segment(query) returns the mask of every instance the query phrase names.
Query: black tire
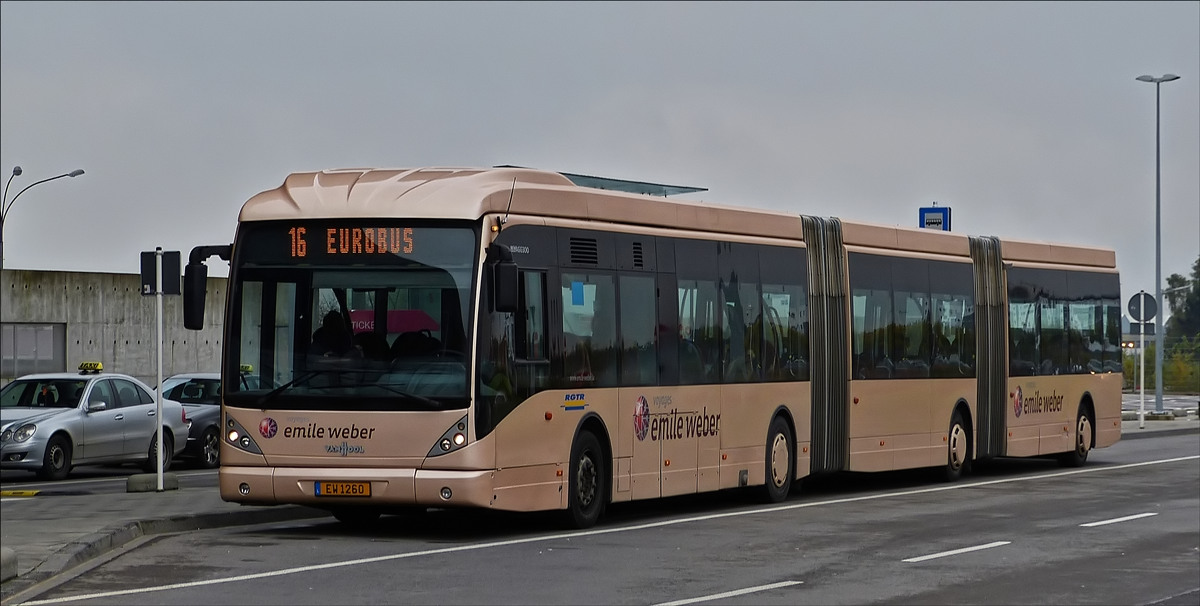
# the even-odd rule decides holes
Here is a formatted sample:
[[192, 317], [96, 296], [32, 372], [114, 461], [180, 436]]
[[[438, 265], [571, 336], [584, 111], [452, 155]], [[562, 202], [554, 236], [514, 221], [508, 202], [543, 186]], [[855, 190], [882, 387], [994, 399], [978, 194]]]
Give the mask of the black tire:
[[199, 464], [202, 468], [211, 469], [219, 467], [220, 438], [216, 427], [210, 427], [203, 432], [200, 441]]
[[571, 527], [581, 529], [594, 526], [603, 514], [608, 499], [607, 490], [607, 459], [597, 437], [589, 431], [583, 431], [578, 436], [572, 448], [569, 473], [567, 522]]
[[370, 507], [344, 507], [331, 510], [331, 514], [340, 522], [348, 527], [355, 529], [364, 529], [369, 527], [373, 524], [378, 521], [382, 514], [380, 510]]
[[43, 457], [43, 463], [37, 474], [40, 479], [55, 481], [64, 480], [69, 474], [72, 467], [72, 447], [70, 441], [62, 435], [51, 436]]
[[950, 482], [959, 480], [971, 468], [971, 443], [970, 432], [966, 426], [961, 413], [956, 410], [951, 418], [947, 443], [947, 459], [943, 472], [943, 480]]
[[765, 487], [762, 494], [765, 501], [769, 503], [776, 503], [784, 501], [790, 492], [795, 474], [793, 450], [794, 442], [790, 428], [787, 423], [782, 417], [776, 416], [772, 421], [769, 429], [766, 443], [765, 466]]
[[[157, 447], [157, 434], [152, 436], [145, 463], [143, 465], [143, 471], [149, 473], [157, 473], [156, 451]], [[164, 472], [169, 471], [172, 460], [174, 450], [172, 437], [168, 434], [164, 434], [162, 439], [164, 452], [162, 468]]]
[[1072, 451], [1060, 454], [1058, 458], [1060, 465], [1067, 467], [1079, 467], [1085, 464], [1091, 449], [1093, 441], [1092, 428], [1094, 424], [1089, 414], [1081, 409], [1077, 416], [1074, 447]]

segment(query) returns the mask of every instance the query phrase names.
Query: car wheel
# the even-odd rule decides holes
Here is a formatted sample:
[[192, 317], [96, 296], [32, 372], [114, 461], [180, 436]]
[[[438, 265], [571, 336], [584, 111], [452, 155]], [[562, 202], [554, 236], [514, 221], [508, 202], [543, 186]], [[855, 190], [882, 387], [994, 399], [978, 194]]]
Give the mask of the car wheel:
[[200, 463], [202, 467], [210, 469], [215, 468], [219, 466], [219, 454], [220, 444], [218, 432], [215, 427], [211, 427], [205, 430], [201, 438], [201, 452]]
[[37, 472], [40, 479], [58, 481], [66, 478], [71, 470], [72, 449], [69, 440], [61, 435], [56, 435], [49, 440], [44, 454], [42, 468]]
[[[147, 459], [142, 469], [148, 473], [157, 473], [157, 461], [156, 456], [157, 452], [157, 434], [151, 438]], [[169, 470], [172, 458], [171, 453], [174, 453], [173, 441], [170, 435], [164, 434], [162, 439], [164, 452], [162, 470], [165, 472]]]

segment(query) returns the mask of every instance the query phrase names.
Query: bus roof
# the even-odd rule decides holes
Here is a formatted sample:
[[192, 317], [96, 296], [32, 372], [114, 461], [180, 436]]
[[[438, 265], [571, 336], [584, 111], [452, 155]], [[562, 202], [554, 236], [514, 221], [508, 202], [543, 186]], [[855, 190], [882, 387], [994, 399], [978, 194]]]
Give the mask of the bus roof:
[[[292, 173], [280, 187], [259, 193], [244, 204], [238, 221], [308, 218], [373, 218], [393, 216], [477, 220], [488, 214], [547, 217], [786, 239], [800, 242], [804, 236], [801, 215], [780, 211], [665, 198], [669, 194], [706, 190], [507, 166], [490, 168], [440, 167], [383, 169], [355, 168]], [[842, 220], [845, 245], [969, 257], [969, 240], [967, 235], [912, 227], [876, 225], [868, 223]], [[1115, 269], [1115, 251], [1081, 246], [1000, 239], [1005, 261], [1036, 263], [1047, 261]]]

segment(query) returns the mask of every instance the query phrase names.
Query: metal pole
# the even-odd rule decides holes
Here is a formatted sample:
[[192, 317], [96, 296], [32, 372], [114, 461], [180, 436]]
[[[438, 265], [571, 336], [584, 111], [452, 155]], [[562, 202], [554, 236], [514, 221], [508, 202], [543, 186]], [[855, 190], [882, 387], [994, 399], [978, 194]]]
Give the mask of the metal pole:
[[158, 424], [156, 456], [157, 478], [157, 492], [164, 492], [164, 476], [163, 463], [165, 455], [163, 451], [164, 445], [163, 434], [165, 425], [163, 415], [163, 400], [164, 396], [162, 387], [163, 377], [163, 314], [162, 263], [163, 251], [162, 247], [156, 247], [156, 279], [155, 283], [156, 297], [156, 309], [157, 329], [156, 338], [157, 360], [157, 419]]
[[[23, 188], [15, 195], [11, 201], [6, 201], [0, 197], [0, 270], [3, 270], [3, 231], [4, 223], [12, 207], [20, 196], [33, 187], [42, 183], [66, 177], [72, 178], [84, 174], [83, 169], [77, 169], [73, 171], [37, 181]], [[13, 169], [13, 176], [21, 175], [21, 168], [18, 166]], [[6, 183], [4, 191], [4, 198], [6, 198], [8, 186]], [[12, 177], [10, 176], [8, 183], [11, 183]]]
[[[1139, 428], [1144, 430], [1145, 426], [1145, 351], [1144, 353], [1145, 337], [1144, 332], [1146, 323], [1142, 321], [1139, 325], [1139, 348], [1140, 370], [1139, 390], [1140, 394], [1139, 419]], [[1144, 289], [1141, 294], [1145, 294]]]
[[1162, 371], [1163, 343], [1163, 315], [1165, 308], [1162, 296], [1161, 253], [1161, 122], [1160, 87], [1161, 83], [1180, 79], [1178, 75], [1168, 73], [1158, 77], [1147, 75], [1138, 76], [1135, 80], [1154, 83], [1156, 88], [1156, 243], [1155, 299], [1158, 306], [1155, 340], [1156, 411], [1163, 412], [1162, 390], [1163, 375]]
[[1156, 228], [1156, 249], [1155, 298], [1158, 308], [1156, 316], [1155, 350], [1155, 377], [1156, 381], [1155, 402], [1155, 412], [1163, 412], [1163, 401], [1162, 397], [1163, 385], [1162, 367], [1163, 347], [1163, 317], [1165, 309], [1162, 293], [1161, 258], [1161, 192], [1160, 97], [1159, 93], [1161, 80], [1156, 80]]

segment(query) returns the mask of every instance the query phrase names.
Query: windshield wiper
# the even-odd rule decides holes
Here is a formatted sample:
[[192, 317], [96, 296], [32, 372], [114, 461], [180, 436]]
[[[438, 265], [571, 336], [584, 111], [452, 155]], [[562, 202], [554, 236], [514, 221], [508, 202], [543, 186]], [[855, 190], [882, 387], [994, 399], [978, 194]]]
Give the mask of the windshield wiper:
[[443, 403], [432, 398], [404, 391], [389, 384], [383, 383], [376, 383], [375, 386], [385, 390], [402, 396], [408, 399], [417, 401], [438, 409], [443, 408]]
[[321, 374], [334, 371], [322, 369], [316, 370], [309, 370], [302, 373], [294, 379], [268, 392], [256, 400], [255, 406], [261, 409], [265, 409], [263, 405], [279, 396], [283, 392], [300, 383]]

